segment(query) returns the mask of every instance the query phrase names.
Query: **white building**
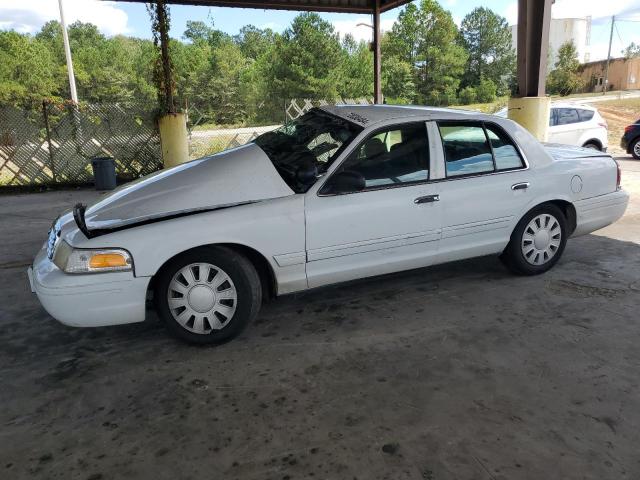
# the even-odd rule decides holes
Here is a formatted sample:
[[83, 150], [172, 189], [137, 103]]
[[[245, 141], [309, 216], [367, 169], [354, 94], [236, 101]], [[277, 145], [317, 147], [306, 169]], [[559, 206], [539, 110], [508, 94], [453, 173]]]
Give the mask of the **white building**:
[[[591, 17], [575, 18], [553, 19], [551, 21], [549, 37], [549, 67], [555, 65], [559, 48], [565, 43], [572, 40], [576, 46], [578, 53], [578, 58], [581, 63], [589, 62], [590, 57]], [[511, 26], [512, 40], [512, 46], [516, 50], [517, 40], [517, 25]]]

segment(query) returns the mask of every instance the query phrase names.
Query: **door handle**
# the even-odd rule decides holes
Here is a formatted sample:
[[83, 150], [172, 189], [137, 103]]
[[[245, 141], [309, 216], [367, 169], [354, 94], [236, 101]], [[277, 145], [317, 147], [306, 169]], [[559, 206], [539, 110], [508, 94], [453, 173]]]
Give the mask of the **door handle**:
[[520, 190], [524, 190], [528, 188], [529, 188], [530, 184], [529, 182], [521, 182], [523, 183], [518, 183], [511, 186], [511, 188], [513, 191]]
[[414, 203], [417, 204], [430, 203], [439, 201], [440, 199], [438, 194], [434, 194], [436, 195], [431, 195], [419, 197], [414, 200]]

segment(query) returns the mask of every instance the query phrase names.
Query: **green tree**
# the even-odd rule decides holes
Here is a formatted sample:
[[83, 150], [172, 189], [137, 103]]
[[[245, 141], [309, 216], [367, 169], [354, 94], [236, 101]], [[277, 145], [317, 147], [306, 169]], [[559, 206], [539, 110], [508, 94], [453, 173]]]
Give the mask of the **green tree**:
[[414, 79], [414, 69], [411, 64], [395, 56], [382, 57], [382, 85], [384, 97], [388, 103], [399, 104], [407, 104], [413, 102], [416, 94]]
[[338, 92], [337, 85], [340, 73], [341, 45], [332, 25], [315, 13], [302, 13], [294, 18], [292, 24], [282, 35], [275, 38], [274, 46], [270, 54], [270, 62], [265, 67], [265, 80], [268, 85], [269, 99], [308, 98], [336, 99]]
[[469, 53], [469, 57], [465, 69], [463, 80], [463, 86], [478, 86], [482, 78], [490, 79], [496, 86], [498, 94], [503, 95], [508, 93], [511, 80], [515, 73], [516, 57], [512, 45], [511, 32], [507, 20], [486, 7], [478, 7], [465, 16], [461, 24], [460, 35], [460, 42]]
[[28, 35], [20, 34], [14, 31], [0, 31], [0, 102], [20, 106], [25, 106], [39, 104], [44, 97], [54, 96], [56, 92], [56, 85], [53, 71], [55, 63], [51, 53], [43, 42]]
[[252, 25], [248, 25], [241, 28], [239, 34], [233, 37], [234, 41], [238, 44], [244, 56], [252, 60], [256, 60], [269, 49], [275, 38], [275, 33], [270, 29], [261, 29]]
[[578, 53], [574, 43], [572, 41], [562, 44], [558, 51], [558, 57], [554, 68], [548, 76], [546, 83], [547, 92], [551, 94], [568, 95], [580, 89], [583, 85], [579, 72], [580, 64], [578, 58]]
[[349, 99], [368, 98], [373, 97], [373, 56], [367, 42], [356, 42], [351, 35], [346, 35], [342, 42], [341, 72], [339, 76], [341, 80], [338, 85], [338, 93], [340, 97]]
[[422, 0], [419, 5], [409, 4], [404, 8], [390, 32], [386, 50], [388, 55], [397, 57], [413, 66], [416, 89], [416, 100], [420, 103], [450, 104], [456, 101], [456, 95], [468, 56], [464, 47], [457, 42], [458, 31], [449, 11], [444, 10], [435, 0]]
[[186, 28], [183, 34], [183, 38], [193, 43], [204, 42], [208, 43], [210, 46], [215, 47], [225, 40], [229, 40], [229, 36], [223, 32], [214, 28], [214, 24], [212, 21], [211, 26], [202, 21], [196, 21], [188, 20], [186, 23]]
[[631, 42], [621, 53], [623, 54], [624, 58], [628, 59], [640, 57], [640, 44], [635, 44], [635, 42]]
[[476, 90], [477, 101], [480, 103], [488, 103], [492, 102], [496, 100], [496, 94], [497, 88], [494, 82], [490, 79], [485, 78], [481, 78]]
[[459, 99], [462, 105], [467, 105], [476, 103], [477, 99], [477, 93], [475, 87], [468, 86], [461, 89], [459, 93]]

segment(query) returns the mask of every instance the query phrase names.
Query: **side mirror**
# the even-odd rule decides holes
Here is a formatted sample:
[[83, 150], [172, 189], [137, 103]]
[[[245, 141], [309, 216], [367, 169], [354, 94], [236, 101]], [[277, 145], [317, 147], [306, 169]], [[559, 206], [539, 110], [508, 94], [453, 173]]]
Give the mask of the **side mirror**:
[[363, 175], [354, 171], [346, 170], [338, 173], [331, 177], [327, 185], [326, 184], [321, 193], [326, 194], [341, 194], [358, 192], [364, 190], [366, 186], [366, 182]]

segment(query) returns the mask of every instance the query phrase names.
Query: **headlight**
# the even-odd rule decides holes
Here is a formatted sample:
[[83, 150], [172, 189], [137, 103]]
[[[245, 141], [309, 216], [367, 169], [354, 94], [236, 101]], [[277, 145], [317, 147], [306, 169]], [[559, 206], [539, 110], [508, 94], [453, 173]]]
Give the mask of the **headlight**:
[[57, 247], [55, 252], [53, 261], [56, 266], [67, 273], [89, 273], [132, 270], [132, 262], [131, 255], [125, 249], [75, 249], [66, 242], [62, 240]]

